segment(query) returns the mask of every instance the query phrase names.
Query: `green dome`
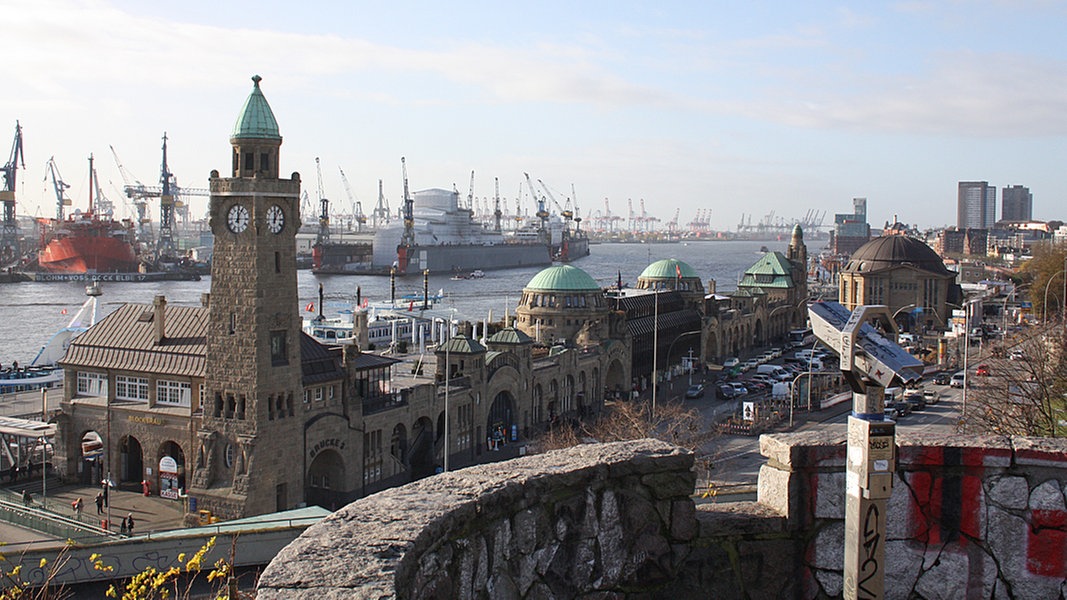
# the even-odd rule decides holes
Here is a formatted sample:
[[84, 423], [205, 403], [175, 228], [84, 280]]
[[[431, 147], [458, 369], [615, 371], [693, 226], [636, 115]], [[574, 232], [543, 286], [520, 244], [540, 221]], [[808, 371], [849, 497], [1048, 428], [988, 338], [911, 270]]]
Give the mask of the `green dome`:
[[673, 279], [678, 277], [680, 272], [681, 278], [694, 278], [699, 279], [699, 275], [691, 266], [684, 262], [673, 258], [656, 261], [651, 264], [640, 274], [639, 279]]
[[525, 289], [548, 291], [598, 291], [602, 289], [593, 278], [581, 269], [568, 265], [562, 265], [546, 268], [533, 277], [527, 285]]
[[254, 83], [254, 88], [245, 103], [234, 126], [231, 136], [231, 140], [240, 139], [262, 139], [281, 140], [277, 122], [269, 105], [258, 85], [262, 78], [256, 74], [252, 79]]

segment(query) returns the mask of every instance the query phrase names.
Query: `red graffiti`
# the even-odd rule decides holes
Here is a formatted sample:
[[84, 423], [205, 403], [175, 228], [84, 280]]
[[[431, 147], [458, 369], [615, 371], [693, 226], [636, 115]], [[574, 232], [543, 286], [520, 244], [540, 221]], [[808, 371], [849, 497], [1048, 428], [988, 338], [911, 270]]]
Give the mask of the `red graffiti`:
[[1067, 577], [1067, 511], [1035, 510], [1030, 513], [1030, 523], [1027, 542], [1027, 569], [1031, 574], [1060, 578]]

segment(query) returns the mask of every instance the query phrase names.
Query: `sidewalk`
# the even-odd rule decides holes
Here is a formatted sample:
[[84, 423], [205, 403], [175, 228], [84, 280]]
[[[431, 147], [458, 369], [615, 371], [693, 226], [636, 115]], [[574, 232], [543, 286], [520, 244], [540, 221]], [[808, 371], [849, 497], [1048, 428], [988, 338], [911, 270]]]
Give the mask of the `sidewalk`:
[[[135, 523], [134, 534], [140, 535], [183, 527], [184, 501], [163, 499], [156, 496], [145, 497], [140, 493], [113, 488], [109, 492], [110, 505], [111, 531], [118, 535], [122, 519], [132, 514]], [[73, 517], [72, 501], [80, 497], [83, 503], [82, 521], [98, 525], [107, 518], [108, 510], [106, 506], [98, 516], [94, 498], [100, 491], [100, 487], [75, 485], [48, 485], [47, 494], [43, 496], [41, 492], [41, 484], [38, 480], [29, 486], [19, 482], [15, 487], [4, 485], [6, 489], [19, 492], [23, 489], [29, 489], [33, 497], [35, 507], [39, 508], [43, 506], [50, 511], [66, 517]], [[0, 521], [0, 539], [5, 540], [8, 553], [25, 548], [45, 546], [65, 541], [58, 537]]]

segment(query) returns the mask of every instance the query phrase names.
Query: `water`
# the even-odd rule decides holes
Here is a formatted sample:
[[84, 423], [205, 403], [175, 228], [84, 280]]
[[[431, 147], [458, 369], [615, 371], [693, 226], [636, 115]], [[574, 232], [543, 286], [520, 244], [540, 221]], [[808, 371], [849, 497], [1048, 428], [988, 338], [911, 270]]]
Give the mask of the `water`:
[[[590, 255], [571, 264], [587, 272], [603, 286], [614, 285], [620, 271], [624, 282], [633, 286], [641, 272], [651, 262], [668, 258], [676, 258], [690, 264], [707, 284], [707, 279], [716, 279], [718, 293], [734, 290], [739, 276], [758, 259], [761, 245], [785, 253], [788, 240], [780, 242], [717, 241], [662, 244], [593, 244]], [[0, 363], [7, 366], [13, 359], [27, 365], [53, 333], [65, 325], [86, 299], [84, 284], [73, 283], [21, 283], [0, 285]], [[429, 280], [430, 294], [442, 288], [446, 296], [443, 306], [454, 307], [461, 318], [483, 320], [491, 309], [494, 320], [499, 320], [507, 307], [512, 315], [522, 289], [542, 267], [490, 271], [481, 279], [452, 281], [449, 274], [431, 274]], [[335, 275], [317, 276], [308, 271], [299, 271], [298, 276], [299, 309], [318, 299], [318, 283], [323, 283], [327, 299], [326, 314], [339, 311], [355, 300], [358, 286], [364, 297], [372, 301], [389, 300], [389, 277], [345, 276]], [[104, 283], [103, 296], [99, 298], [98, 320], [125, 303], [151, 304], [154, 295], [163, 294], [171, 305], [199, 306], [201, 293], [210, 291], [210, 277], [197, 282], [177, 281], [153, 283]], [[416, 275], [397, 279], [397, 295], [422, 292], [422, 276]], [[809, 255], [817, 250], [809, 246]]]

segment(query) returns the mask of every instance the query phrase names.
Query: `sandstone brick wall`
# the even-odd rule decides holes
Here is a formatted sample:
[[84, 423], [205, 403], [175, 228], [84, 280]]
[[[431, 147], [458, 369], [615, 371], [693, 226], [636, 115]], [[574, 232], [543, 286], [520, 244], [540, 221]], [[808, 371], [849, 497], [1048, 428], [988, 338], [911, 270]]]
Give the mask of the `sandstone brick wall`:
[[[306, 532], [277, 556], [260, 579], [259, 598], [666, 598], [672, 600], [695, 598], [841, 598], [842, 590], [845, 438], [843, 432], [764, 435], [760, 447], [768, 462], [761, 468], [758, 501], [694, 505], [692, 455], [652, 440], [585, 446], [441, 475], [357, 501]], [[885, 565], [887, 598], [1067, 598], [1067, 440], [906, 434], [898, 436], [899, 464], [889, 510]]]

